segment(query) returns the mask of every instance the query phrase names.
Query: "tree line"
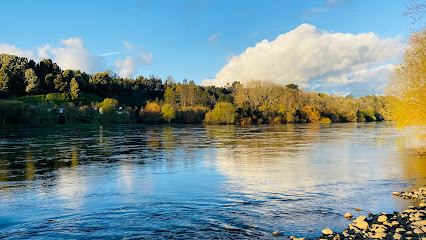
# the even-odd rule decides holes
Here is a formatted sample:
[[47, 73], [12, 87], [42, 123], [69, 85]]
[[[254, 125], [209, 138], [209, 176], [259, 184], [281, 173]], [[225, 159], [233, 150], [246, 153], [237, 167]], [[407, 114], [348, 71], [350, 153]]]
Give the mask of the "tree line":
[[198, 86], [192, 81], [184, 80], [179, 84], [170, 76], [163, 80], [153, 76], [147, 77], [123, 78], [110, 71], [96, 73], [92, 75], [78, 70], [62, 69], [50, 59], [44, 59], [38, 63], [26, 58], [0, 53], [0, 124], [28, 124], [39, 125], [97, 123], [127, 124], [138, 123], [152, 124], [173, 123], [200, 124], [239, 124], [244, 125], [255, 124], [313, 123], [380, 121], [389, 119], [388, 97], [374, 95], [357, 98], [350, 96], [332, 96], [322, 93], [302, 92], [295, 83], [283, 86], [256, 80], [246, 84], [235, 82], [224, 87], [208, 86]]

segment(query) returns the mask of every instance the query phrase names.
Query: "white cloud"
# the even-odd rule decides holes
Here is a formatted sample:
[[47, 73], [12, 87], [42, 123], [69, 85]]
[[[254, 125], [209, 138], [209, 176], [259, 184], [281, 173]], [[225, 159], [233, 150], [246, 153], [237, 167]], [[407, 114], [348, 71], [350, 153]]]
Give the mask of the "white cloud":
[[322, 12], [326, 12], [340, 4], [345, 3], [343, 2], [348, 2], [348, 0], [329, 0], [320, 6], [318, 6], [314, 7], [302, 13], [302, 17], [307, 18], [309, 18], [314, 16]]
[[135, 72], [137, 67], [145, 65], [151, 64], [153, 60], [153, 55], [142, 48], [132, 45], [127, 42], [122, 43], [127, 50], [127, 54], [128, 53], [125, 57], [121, 59], [117, 59], [114, 63], [115, 66], [120, 76], [125, 77], [131, 77]]
[[90, 73], [100, 72], [105, 70], [106, 63], [103, 57], [94, 54], [85, 49], [83, 41], [81, 38], [60, 39], [60, 46], [53, 46], [49, 44], [36, 48], [36, 50], [26, 50], [18, 48], [14, 45], [4, 44], [0, 44], [0, 53], [5, 53], [24, 57], [38, 61], [42, 60], [44, 58], [51, 58], [55, 62], [63, 69], [76, 69]]
[[124, 42], [123, 44], [126, 49], [130, 51], [134, 49], [134, 46], [128, 43], [129, 42]]
[[85, 49], [82, 39], [78, 38], [71, 38], [60, 41], [63, 46], [54, 48], [52, 47], [47, 50], [53, 55], [53, 61], [57, 63], [63, 69], [76, 69], [90, 73], [100, 72], [105, 70], [106, 62], [104, 58], [100, 56], [94, 54]]
[[340, 33], [331, 33], [319, 30], [314, 26], [307, 24], [303, 24], [297, 28], [285, 34], [280, 35], [273, 41], [264, 40], [253, 47], [247, 48], [245, 52], [238, 56], [234, 56], [216, 75], [215, 79], [205, 79], [201, 84], [206, 85], [212, 85], [223, 86], [234, 81], [246, 82], [253, 80], [265, 80], [280, 84], [287, 84], [294, 83], [305, 89], [313, 89], [318, 86], [343, 85], [359, 85], [353, 83], [363, 82], [363, 85], [386, 81], [387, 74], [391, 69], [391, 65], [385, 65], [402, 54], [403, 48], [400, 39], [387, 38], [383, 40], [373, 33], [362, 33], [357, 35]]
[[217, 33], [210, 35], [208, 38], [208, 42], [213, 45], [217, 45], [218, 43], [218, 38], [220, 37], [221, 33]]
[[14, 45], [4, 44], [0, 44], [0, 53], [2, 53], [14, 55], [31, 59], [36, 59], [37, 57], [35, 53], [33, 51], [29, 50], [25, 50], [18, 48]]

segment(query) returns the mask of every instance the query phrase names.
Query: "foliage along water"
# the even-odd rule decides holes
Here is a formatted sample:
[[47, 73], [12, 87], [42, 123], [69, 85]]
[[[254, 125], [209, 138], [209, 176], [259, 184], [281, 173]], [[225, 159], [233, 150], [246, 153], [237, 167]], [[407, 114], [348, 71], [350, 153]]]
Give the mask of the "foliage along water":
[[[0, 129], [0, 238], [9, 239], [86, 239], [105, 239], [176, 238], [180, 239], [203, 238], [274, 238], [271, 233], [279, 230], [283, 235], [308, 236], [320, 235], [321, 230], [328, 227], [334, 230], [342, 230], [349, 222], [341, 216], [346, 212], [351, 212], [356, 216], [360, 214], [397, 211], [412, 203], [392, 196], [392, 191], [410, 190], [426, 181], [426, 162], [424, 157], [414, 156], [399, 148], [400, 134], [388, 123], [350, 123], [346, 124], [255, 125], [249, 127], [231, 126], [120, 126], [22, 129]], [[354, 208], [361, 208], [363, 212], [355, 212]]]

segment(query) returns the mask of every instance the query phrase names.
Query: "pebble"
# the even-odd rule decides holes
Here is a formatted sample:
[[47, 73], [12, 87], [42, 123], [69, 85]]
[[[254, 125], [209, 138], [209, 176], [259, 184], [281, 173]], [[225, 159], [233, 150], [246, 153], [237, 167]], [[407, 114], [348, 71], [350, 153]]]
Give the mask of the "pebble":
[[383, 222], [387, 221], [388, 218], [385, 216], [383, 215], [378, 218], [378, 222], [384, 223]]
[[[417, 202], [418, 206], [412, 205], [405, 210], [399, 213], [395, 212], [389, 214], [384, 212], [377, 214], [368, 213], [368, 217], [364, 216], [359, 216], [353, 221], [340, 233], [334, 233], [330, 228], [323, 229], [321, 238], [312, 238], [312, 240], [319, 240], [324, 239], [333, 240], [350, 239], [348, 240], [363, 239], [380, 239], [411, 240], [422, 239], [422, 237], [426, 236], [426, 186], [418, 190], [414, 190], [410, 192], [393, 192], [393, 196], [401, 197], [405, 199], [411, 199], [413, 203]], [[346, 218], [350, 219], [354, 216], [349, 212], [342, 215]], [[275, 231], [272, 235], [279, 236], [282, 235]], [[359, 212], [362, 209], [356, 208], [355, 211]], [[298, 238], [290, 237], [293, 240], [298, 240]]]
[[393, 236], [393, 237], [395, 240], [399, 240], [402, 239], [402, 235], [398, 233], [395, 233]]

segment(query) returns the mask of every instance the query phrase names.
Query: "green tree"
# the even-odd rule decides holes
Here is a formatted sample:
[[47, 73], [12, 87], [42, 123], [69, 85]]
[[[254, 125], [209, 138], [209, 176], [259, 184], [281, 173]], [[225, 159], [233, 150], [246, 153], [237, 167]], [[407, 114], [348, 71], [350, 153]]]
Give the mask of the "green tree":
[[79, 85], [75, 78], [72, 78], [72, 79], [70, 83], [70, 95], [72, 100], [76, 99], [79, 95], [80, 94], [80, 90]]
[[69, 90], [69, 84], [66, 80], [61, 74], [57, 74], [53, 82], [55, 86], [55, 89], [62, 93], [68, 92]]
[[215, 106], [211, 113], [211, 116], [214, 122], [216, 122], [219, 124], [230, 124], [235, 123], [236, 110], [232, 104], [227, 102], [220, 102], [215, 105]]
[[33, 69], [32, 68], [25, 70], [25, 77], [26, 87], [25, 91], [28, 93], [38, 93], [40, 90], [40, 80]]
[[173, 107], [169, 104], [166, 104], [162, 106], [161, 111], [163, 119], [169, 123], [175, 118], [176, 113]]
[[8, 73], [7, 68], [3, 67], [0, 70], [0, 96], [3, 97], [7, 96], [9, 94], [10, 90], [11, 80]]
[[104, 97], [108, 96], [112, 89], [112, 85], [113, 81], [112, 74], [110, 71], [106, 71], [101, 73], [96, 73], [90, 78], [89, 82], [93, 84], [95, 88], [95, 92], [99, 94], [100, 96]]
[[178, 98], [177, 94], [173, 87], [167, 87], [164, 94], [164, 102], [172, 106], [176, 106], [178, 99]]
[[103, 114], [108, 115], [115, 115], [118, 107], [118, 101], [116, 99], [110, 98], [105, 98], [103, 102], [100, 105], [101, 109], [102, 107]]

